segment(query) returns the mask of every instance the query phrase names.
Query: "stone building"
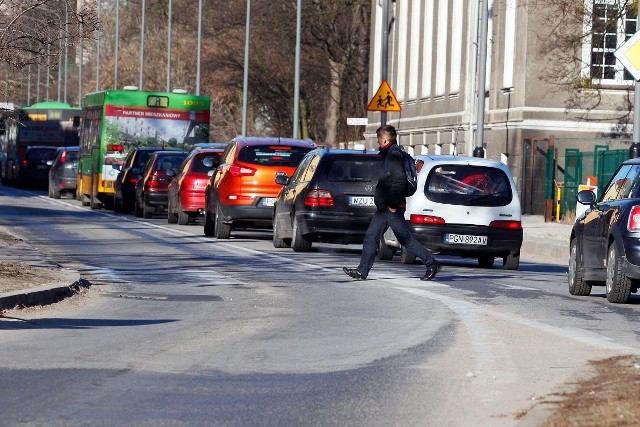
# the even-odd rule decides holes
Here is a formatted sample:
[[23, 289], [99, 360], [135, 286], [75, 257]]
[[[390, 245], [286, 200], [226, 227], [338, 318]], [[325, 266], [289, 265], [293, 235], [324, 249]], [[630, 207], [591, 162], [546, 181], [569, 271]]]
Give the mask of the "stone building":
[[[485, 0], [372, 0], [371, 58], [369, 79], [371, 97], [375, 94], [382, 82], [383, 6], [389, 4], [388, 82], [403, 111], [387, 113], [386, 123], [396, 126], [400, 135], [399, 142], [415, 154], [442, 154], [471, 155], [479, 141], [475, 140], [477, 117], [477, 77], [480, 70], [486, 70], [483, 148], [487, 158], [500, 160], [509, 166], [518, 184], [526, 213], [543, 214], [551, 185], [563, 185], [564, 153], [567, 148], [576, 148], [582, 152], [592, 152], [596, 145], [619, 150], [629, 150], [633, 112], [633, 78], [615, 58], [614, 51], [636, 31], [636, 12], [632, 2], [609, 0], [573, 0], [573, 4], [584, 4], [582, 21], [575, 15], [559, 16], [553, 9], [558, 2], [525, 0]], [[479, 68], [477, 61], [484, 6], [488, 6], [488, 37], [486, 66]], [[366, 146], [375, 146], [375, 129], [381, 124], [381, 113], [370, 111], [365, 136]], [[569, 43], [571, 32], [582, 36], [577, 44], [567, 44], [565, 53], [560, 43]], [[554, 147], [553, 170], [549, 169], [549, 147]], [[555, 69], [560, 70], [556, 80], [548, 75]], [[550, 37], [560, 27], [560, 36]]]

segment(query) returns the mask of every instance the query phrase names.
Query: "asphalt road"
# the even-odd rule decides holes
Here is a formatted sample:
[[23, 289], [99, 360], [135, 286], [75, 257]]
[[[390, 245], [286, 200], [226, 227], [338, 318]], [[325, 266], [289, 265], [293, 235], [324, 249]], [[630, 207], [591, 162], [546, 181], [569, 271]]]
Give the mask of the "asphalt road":
[[87, 209], [74, 200], [53, 200], [36, 193], [7, 190], [0, 197], [0, 224], [12, 228], [65, 267], [76, 269], [93, 284], [89, 293], [79, 299], [23, 314], [29, 322], [2, 322], [0, 362], [1, 411], [3, 425], [239, 425], [325, 425], [386, 426], [391, 425], [512, 426], [524, 422], [519, 418], [586, 371], [587, 360], [640, 351], [640, 342], [632, 328], [621, 327], [637, 318], [639, 298], [626, 305], [609, 305], [597, 287], [591, 297], [571, 297], [566, 291], [566, 267], [523, 261], [518, 271], [477, 268], [476, 261], [441, 257], [445, 267], [434, 282], [421, 282], [422, 266], [378, 261], [366, 282], [351, 281], [340, 268], [357, 265], [359, 246], [318, 245], [308, 255], [272, 247], [270, 233], [244, 232], [225, 242], [204, 237], [201, 225], [169, 225], [160, 214], [151, 220]]

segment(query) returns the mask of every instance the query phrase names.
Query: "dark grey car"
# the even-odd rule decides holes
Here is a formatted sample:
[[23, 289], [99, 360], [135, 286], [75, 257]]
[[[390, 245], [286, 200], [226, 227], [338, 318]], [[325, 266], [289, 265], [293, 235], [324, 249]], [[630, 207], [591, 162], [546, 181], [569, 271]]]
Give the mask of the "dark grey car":
[[308, 153], [290, 178], [280, 174], [276, 179], [277, 183], [284, 185], [275, 203], [273, 222], [273, 243], [275, 248], [290, 247], [297, 252], [309, 251], [313, 242], [338, 243], [343, 244], [362, 243], [370, 222], [376, 210], [374, 203], [375, 186], [383, 167], [382, 160], [377, 151], [364, 152], [359, 150], [348, 150], [319, 148]]
[[63, 193], [67, 193], [75, 197], [77, 181], [77, 167], [79, 148], [75, 146], [70, 147], [62, 147], [58, 148], [56, 158], [47, 162], [50, 167], [48, 177], [48, 191], [49, 197], [59, 199]]

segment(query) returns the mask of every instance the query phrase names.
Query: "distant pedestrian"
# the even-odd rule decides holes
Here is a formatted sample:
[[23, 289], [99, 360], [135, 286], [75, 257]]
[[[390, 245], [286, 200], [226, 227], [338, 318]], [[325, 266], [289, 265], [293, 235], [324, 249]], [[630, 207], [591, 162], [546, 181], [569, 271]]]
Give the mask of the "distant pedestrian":
[[380, 155], [384, 158], [389, 157], [385, 162], [388, 166], [388, 170], [382, 170], [376, 186], [374, 200], [377, 210], [372, 219], [365, 236], [360, 263], [357, 268], [343, 268], [344, 273], [357, 280], [365, 280], [373, 264], [379, 242], [387, 227], [391, 228], [404, 250], [408, 250], [420, 258], [426, 267], [426, 273], [420, 280], [431, 280], [441, 270], [442, 266], [439, 262], [435, 260], [429, 251], [414, 238], [404, 217], [406, 206], [405, 190], [407, 181], [404, 170], [401, 148], [397, 146], [397, 132], [393, 126], [387, 125], [377, 129], [377, 140], [380, 147]]

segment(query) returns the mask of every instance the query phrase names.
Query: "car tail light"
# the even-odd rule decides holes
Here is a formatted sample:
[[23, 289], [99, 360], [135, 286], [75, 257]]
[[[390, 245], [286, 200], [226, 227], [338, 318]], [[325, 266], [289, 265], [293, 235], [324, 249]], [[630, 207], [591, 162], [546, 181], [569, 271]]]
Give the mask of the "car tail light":
[[629, 216], [627, 228], [629, 232], [639, 232], [640, 230], [640, 206], [637, 205], [632, 207]]
[[305, 199], [304, 205], [312, 207], [314, 206], [329, 207], [334, 206], [334, 200], [332, 195], [330, 191], [326, 190], [318, 189], [310, 190]]
[[521, 223], [520, 221], [506, 220], [494, 220], [496, 221], [492, 221], [489, 225], [490, 228], [497, 228], [513, 230], [518, 230], [522, 228]]
[[227, 196], [228, 201], [229, 200], [238, 201], [254, 201], [256, 198], [256, 196], [246, 195], [241, 195], [234, 194]]
[[137, 176], [132, 174], [130, 175], [129, 175], [128, 179], [127, 179], [129, 183], [133, 185], [137, 184], [138, 180]]
[[67, 155], [66, 151], [63, 151], [61, 156], [60, 161], [61, 163], [65, 163], [66, 161], [66, 153]]
[[159, 183], [158, 172], [154, 172], [150, 177], [145, 183], [145, 191], [157, 191], [159, 188]]
[[414, 224], [433, 225], [445, 224], [446, 222], [442, 217], [426, 215], [410, 214], [410, 222]]
[[23, 167], [27, 167], [28, 166], [28, 162], [27, 159], [22, 159], [21, 164]]
[[256, 170], [252, 168], [238, 166], [234, 164], [230, 166], [229, 171], [231, 175], [235, 177], [244, 176], [252, 176], [255, 174]]
[[120, 152], [124, 151], [124, 146], [119, 144], [108, 144], [106, 148], [108, 152], [109, 151], [116, 152]]

